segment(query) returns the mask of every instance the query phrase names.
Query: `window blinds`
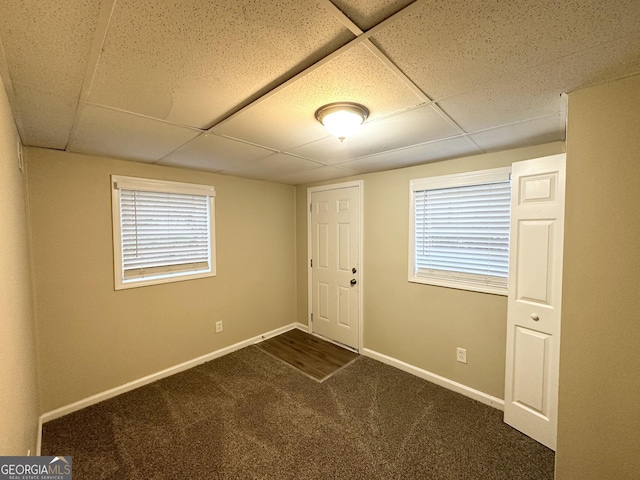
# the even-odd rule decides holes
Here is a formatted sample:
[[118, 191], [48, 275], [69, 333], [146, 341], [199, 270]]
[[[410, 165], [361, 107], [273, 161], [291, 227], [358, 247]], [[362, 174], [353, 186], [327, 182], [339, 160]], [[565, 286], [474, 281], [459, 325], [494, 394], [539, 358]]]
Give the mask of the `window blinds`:
[[[177, 274], [207, 272], [211, 271], [210, 207], [209, 192], [204, 189], [207, 194], [189, 193], [189, 189], [204, 190], [199, 186], [191, 186], [167, 182], [163, 183], [146, 180], [119, 177], [114, 185], [119, 194], [120, 233], [122, 258], [122, 277], [124, 281]], [[163, 189], [174, 189], [174, 192], [164, 192]]]
[[454, 279], [468, 283], [488, 285], [507, 288], [508, 278], [511, 182], [507, 180], [497, 182], [432, 189], [414, 190], [415, 231], [415, 275], [433, 278]]

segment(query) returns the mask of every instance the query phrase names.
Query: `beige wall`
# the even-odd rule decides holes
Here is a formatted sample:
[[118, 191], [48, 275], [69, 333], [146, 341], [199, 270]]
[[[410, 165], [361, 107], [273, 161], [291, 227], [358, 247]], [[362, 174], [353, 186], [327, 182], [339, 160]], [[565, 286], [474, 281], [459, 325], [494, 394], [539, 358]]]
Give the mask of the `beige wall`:
[[[540, 146], [438, 162], [351, 178], [364, 180], [364, 277], [362, 281], [364, 292], [364, 347], [403, 361], [499, 398], [504, 398], [504, 386], [507, 297], [408, 283], [409, 187], [410, 179], [506, 166], [513, 162], [563, 152], [564, 144], [559, 142]], [[297, 321], [307, 324], [307, 186], [301, 186], [296, 189], [297, 220], [298, 298]], [[457, 362], [455, 353], [458, 346], [467, 349], [468, 361], [466, 365]]]
[[556, 459], [556, 476], [559, 480], [620, 479], [640, 479], [640, 301], [640, 75], [627, 79], [570, 94], [567, 153], [567, 184], [560, 380], [558, 447]]
[[[291, 323], [295, 317], [294, 187], [199, 172], [34, 148], [29, 148], [27, 159], [29, 164], [28, 185], [30, 203], [36, 290], [36, 315], [39, 334], [40, 381], [43, 413]], [[110, 174], [129, 175], [214, 185], [216, 190], [217, 277], [114, 291]], [[214, 323], [219, 320], [224, 321], [224, 331], [216, 335]]]
[[17, 148], [18, 136], [3, 85], [0, 80], [0, 273], [0, 455], [26, 455], [29, 449], [35, 453], [38, 418], [38, 407], [32, 302], [27, 229], [27, 215], [23, 177], [19, 169]]

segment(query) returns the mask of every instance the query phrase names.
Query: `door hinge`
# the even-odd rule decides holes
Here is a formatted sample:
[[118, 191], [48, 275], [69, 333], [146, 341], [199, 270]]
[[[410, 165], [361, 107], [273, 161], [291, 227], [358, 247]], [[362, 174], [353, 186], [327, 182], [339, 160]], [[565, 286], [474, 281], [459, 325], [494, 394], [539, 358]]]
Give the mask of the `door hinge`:
[[312, 212], [312, 204], [310, 204], [309, 207], [309, 212]]
[[311, 322], [313, 322], [313, 313], [311, 313], [310, 318]]
[[310, 263], [310, 267], [313, 267], [313, 261], [311, 258]]

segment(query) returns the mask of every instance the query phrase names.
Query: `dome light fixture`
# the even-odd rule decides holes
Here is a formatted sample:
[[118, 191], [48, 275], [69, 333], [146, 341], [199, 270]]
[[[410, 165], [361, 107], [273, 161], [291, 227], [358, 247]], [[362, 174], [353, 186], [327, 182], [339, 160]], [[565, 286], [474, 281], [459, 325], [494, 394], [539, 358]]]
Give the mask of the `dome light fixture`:
[[320, 107], [315, 113], [316, 118], [331, 134], [335, 136], [342, 142], [350, 135], [355, 132], [369, 115], [369, 110], [362, 105], [350, 102], [336, 102]]

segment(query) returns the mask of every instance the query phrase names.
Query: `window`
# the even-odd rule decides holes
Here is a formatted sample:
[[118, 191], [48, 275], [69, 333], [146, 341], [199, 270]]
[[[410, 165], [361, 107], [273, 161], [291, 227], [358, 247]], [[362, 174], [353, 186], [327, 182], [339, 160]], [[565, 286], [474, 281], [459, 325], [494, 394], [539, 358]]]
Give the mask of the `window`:
[[215, 190], [213, 186], [190, 184], [112, 175], [112, 198], [115, 290], [211, 276], [215, 276], [215, 237], [214, 233], [215, 203]]
[[510, 167], [415, 180], [410, 181], [411, 201], [409, 264], [409, 281], [428, 284], [498, 294], [507, 295], [508, 279], [510, 212], [511, 189]]

